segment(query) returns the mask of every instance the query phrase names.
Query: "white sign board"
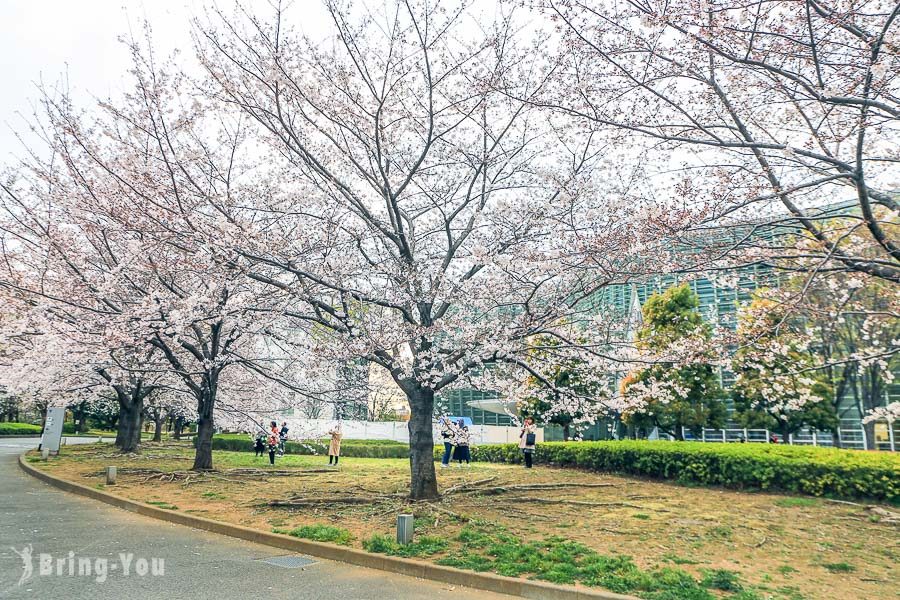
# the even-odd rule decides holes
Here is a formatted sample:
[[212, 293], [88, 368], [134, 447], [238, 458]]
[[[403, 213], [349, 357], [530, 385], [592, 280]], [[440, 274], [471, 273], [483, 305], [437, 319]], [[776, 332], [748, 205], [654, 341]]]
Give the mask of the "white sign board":
[[45, 448], [52, 452], [58, 453], [60, 446], [61, 438], [65, 416], [65, 407], [51, 407], [48, 411], [43, 434], [41, 441], [41, 449]]

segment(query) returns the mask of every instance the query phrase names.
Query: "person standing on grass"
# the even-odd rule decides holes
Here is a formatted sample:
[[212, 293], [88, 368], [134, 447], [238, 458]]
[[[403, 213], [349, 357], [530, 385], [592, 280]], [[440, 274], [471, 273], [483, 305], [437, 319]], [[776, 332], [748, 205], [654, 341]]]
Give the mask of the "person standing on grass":
[[536, 445], [536, 428], [533, 417], [527, 417], [524, 422], [523, 426], [520, 433], [519, 448], [523, 451], [525, 462], [525, 468], [532, 468], [533, 462], [533, 455]]
[[267, 445], [270, 461], [270, 465], [274, 465], [276, 452], [277, 452], [279, 444], [279, 437], [280, 433], [276, 421], [270, 421], [270, 430], [267, 437]]
[[453, 459], [458, 461], [460, 468], [464, 460], [467, 467], [470, 461], [470, 452], [469, 448], [470, 436], [469, 431], [462, 419], [459, 419], [456, 425], [453, 441], [454, 448], [453, 453]]
[[255, 457], [261, 457], [264, 455], [266, 447], [266, 440], [267, 436], [265, 430], [261, 428], [257, 433], [255, 437], [254, 443]]
[[282, 425], [279, 431], [279, 455], [282, 456], [285, 454], [285, 447], [288, 435], [289, 429], [286, 422], [282, 422]]
[[440, 422], [441, 426], [441, 435], [444, 446], [444, 451], [441, 462], [441, 468], [445, 468], [449, 467], [453, 445], [453, 440], [455, 436], [455, 426], [447, 416], [442, 417]]
[[342, 437], [342, 431], [340, 421], [328, 432], [331, 437], [328, 451], [329, 459], [329, 465], [333, 464], [337, 467], [340, 454], [341, 441]]

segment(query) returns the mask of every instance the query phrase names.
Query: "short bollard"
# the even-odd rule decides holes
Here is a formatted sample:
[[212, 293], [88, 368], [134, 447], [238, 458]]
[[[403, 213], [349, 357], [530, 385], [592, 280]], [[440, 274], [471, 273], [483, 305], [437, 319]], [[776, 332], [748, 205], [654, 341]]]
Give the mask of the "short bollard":
[[414, 516], [410, 514], [402, 514], [397, 516], [397, 543], [403, 545], [410, 544], [413, 540]]
[[46, 448], [41, 449], [41, 459], [45, 461], [48, 460], [50, 451]]
[[116, 483], [117, 467], [113, 466], [107, 466], [106, 469], [106, 485], [115, 485]]

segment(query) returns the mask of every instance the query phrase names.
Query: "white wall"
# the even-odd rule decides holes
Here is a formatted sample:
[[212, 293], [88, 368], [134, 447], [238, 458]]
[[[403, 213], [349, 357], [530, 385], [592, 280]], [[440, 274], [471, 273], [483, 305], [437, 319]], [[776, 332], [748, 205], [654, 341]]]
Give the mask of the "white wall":
[[[376, 422], [343, 420], [341, 424], [344, 439], [394, 440], [408, 443], [409, 439], [408, 423], [403, 421], [395, 422]], [[518, 443], [520, 428], [514, 427], [483, 425], [474, 425], [469, 427], [472, 444], [485, 444]], [[328, 419], [296, 419], [292, 422], [288, 421], [290, 440], [326, 438], [330, 429], [335, 426], [336, 421]], [[440, 427], [434, 423], [434, 438], [436, 443], [441, 443]], [[537, 428], [537, 442], [543, 442], [543, 429]]]

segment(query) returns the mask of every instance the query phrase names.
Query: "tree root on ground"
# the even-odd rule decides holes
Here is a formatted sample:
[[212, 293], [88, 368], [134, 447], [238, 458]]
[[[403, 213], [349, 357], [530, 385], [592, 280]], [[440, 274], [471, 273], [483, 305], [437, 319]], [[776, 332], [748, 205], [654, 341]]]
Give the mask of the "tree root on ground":
[[435, 511], [454, 518], [460, 521], [464, 522], [468, 522], [471, 520], [468, 516], [457, 513], [443, 507], [437, 504], [429, 502], [424, 503], [431, 509]]
[[662, 512], [668, 512], [661, 509], [655, 509], [636, 505], [622, 502], [597, 502], [557, 499], [552, 499], [532, 497], [515, 497], [516, 502], [526, 502], [546, 504], [561, 504], [590, 507], [621, 507]]
[[448, 495], [453, 493], [462, 492], [486, 483], [496, 480], [496, 476], [470, 482], [464, 482], [449, 488], [443, 492], [444, 495]]
[[491, 487], [472, 487], [474, 484], [456, 486], [445, 491], [443, 495], [448, 495], [454, 493], [458, 494], [473, 493], [488, 495], [493, 495], [511, 492], [531, 491], [552, 489], [616, 487], [618, 484], [608, 483], [543, 483], [521, 484], [503, 485]]
[[[221, 471], [216, 470], [200, 471], [187, 471], [183, 470], [171, 471], [163, 471], [156, 469], [133, 467], [122, 467], [117, 469], [117, 474], [127, 476], [144, 476], [143, 482], [154, 480], [173, 482], [188, 480], [195, 483], [201, 481], [205, 477], [237, 483], [244, 483], [248, 480], [264, 479], [270, 477], [280, 477], [299, 476], [331, 471], [314, 469], [310, 470], [273, 470], [246, 468], [238, 468]], [[105, 475], [105, 471], [85, 473], [83, 477], [101, 477]]]
[[283, 508], [304, 507], [319, 506], [334, 504], [377, 504], [391, 499], [392, 498], [380, 497], [348, 496], [332, 496], [328, 497], [316, 497], [292, 498], [284, 500], [272, 500], [260, 505], [265, 506]]

